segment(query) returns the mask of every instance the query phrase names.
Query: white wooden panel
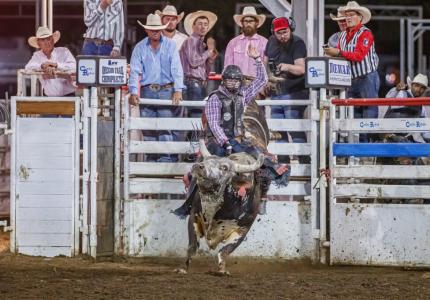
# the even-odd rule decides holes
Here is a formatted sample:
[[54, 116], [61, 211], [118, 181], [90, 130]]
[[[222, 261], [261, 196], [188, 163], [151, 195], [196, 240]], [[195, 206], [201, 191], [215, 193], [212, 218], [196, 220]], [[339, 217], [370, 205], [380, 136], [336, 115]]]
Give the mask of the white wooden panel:
[[[37, 221], [71, 221], [72, 219], [73, 213], [71, 209], [59, 208], [49, 208], [44, 207], [40, 208], [20, 208], [17, 213], [18, 220], [23, 221], [28, 221], [32, 220]], [[19, 228], [19, 223], [18, 226]]]
[[61, 256], [59, 255], [71, 257], [71, 248], [69, 247], [33, 247], [28, 246], [24, 247], [20, 247], [19, 250], [20, 253], [26, 255], [39, 256], [50, 257]]
[[42, 194], [61, 195], [71, 195], [71, 202], [72, 200], [72, 195], [74, 187], [73, 182], [69, 181], [45, 182], [41, 181], [39, 182], [17, 182], [17, 186], [19, 195], [27, 194], [28, 195], [38, 195]]
[[19, 118], [19, 139], [23, 142], [29, 144], [48, 144], [71, 143], [73, 139], [74, 120], [70, 118]]
[[73, 204], [71, 200], [71, 195], [35, 195], [31, 194], [29, 195], [20, 195], [19, 200], [17, 203], [18, 207], [23, 208], [27, 207], [28, 208], [40, 208], [44, 207], [49, 208], [72, 208]]
[[287, 131], [291, 132], [300, 131], [310, 131], [311, 129], [311, 120], [301, 119], [268, 119], [267, 122], [269, 127], [271, 131]]
[[[310, 213], [310, 203], [279, 201], [272, 201], [267, 203], [267, 214], [258, 216], [258, 220], [253, 225], [244, 242], [234, 251], [233, 256], [257, 256], [283, 258], [289, 259], [309, 257], [312, 251], [312, 243]], [[126, 225], [134, 233], [133, 238], [127, 236], [125, 242], [129, 246], [127, 254], [137, 256], [185, 256], [188, 247], [187, 220], [180, 219], [168, 212], [181, 205], [182, 201], [170, 200], [161, 201], [155, 200], [131, 200], [132, 210], [132, 216], [128, 219], [131, 223]], [[201, 240], [201, 250], [198, 254], [209, 255], [216, 255], [216, 251], [209, 251], [205, 242]]]
[[21, 220], [21, 221], [17, 229], [19, 234], [27, 233], [42, 234], [48, 234], [52, 233], [57, 234], [68, 234], [66, 233], [72, 234], [72, 223], [69, 221], [51, 221], [29, 220]]
[[334, 186], [334, 197], [346, 197], [367, 198], [394, 198], [398, 199], [421, 198], [430, 198], [430, 186], [420, 185], [383, 185], [361, 184], [338, 184]]
[[69, 158], [71, 161], [72, 154], [73, 148], [72, 150], [71, 144], [31, 144], [23, 143], [19, 145], [18, 152], [18, 159], [25, 158], [35, 158], [33, 157], [43, 158], [49, 161], [53, 157], [58, 157]]
[[[161, 175], [183, 175], [187, 173], [191, 170], [193, 163], [160, 163], [138, 162], [130, 162], [130, 175], [150, 175], [154, 176]], [[291, 170], [291, 176], [310, 176], [310, 165], [300, 164], [290, 164]]]
[[24, 246], [46, 246], [44, 247], [51, 246], [57, 246], [63, 247], [72, 245], [71, 234], [61, 234], [46, 233], [42, 234], [26, 233], [22, 233], [18, 235], [18, 247]]
[[35, 169], [39, 169], [62, 170], [67, 169], [69, 170], [73, 168], [73, 162], [71, 158], [68, 159], [63, 157], [49, 157], [48, 159], [45, 157], [20, 157], [20, 162], [19, 160], [20, 165], [23, 165], [29, 168]]
[[430, 205], [374, 204], [363, 204], [339, 203], [332, 206], [331, 212], [330, 255], [332, 264], [384, 265], [421, 267], [419, 266], [430, 266], [429, 246], [430, 242]]
[[22, 182], [63, 182], [69, 179], [71, 185], [72, 184], [74, 175], [72, 170], [59, 170], [41, 169], [37, 169], [27, 168], [23, 165], [18, 165], [18, 180]]
[[333, 124], [335, 131], [344, 131], [367, 132], [392, 132], [397, 131], [402, 132], [415, 132], [430, 131], [430, 119], [420, 118], [413, 119], [403, 118], [397, 118], [395, 119], [367, 119], [363, 120], [357, 119], [344, 120], [346, 119], [338, 120], [334, 120]]
[[363, 165], [361, 166], [336, 166], [333, 171], [333, 177], [337, 177], [340, 178], [344, 177], [349, 178], [378, 178], [382, 179], [386, 178], [389, 179], [426, 179], [430, 178], [430, 165], [416, 166], [410, 165], [406, 166], [396, 165]]
[[[145, 130], [189, 130], [202, 129], [202, 124], [200, 118], [180, 118], [182, 119], [174, 118], [130, 118], [130, 129]], [[275, 131], [310, 131], [311, 124], [311, 120], [305, 120], [297, 119], [299, 120], [283, 119], [269, 119], [267, 120], [270, 130]]]
[[[166, 193], [169, 194], [184, 194], [185, 190], [184, 185], [181, 179], [171, 179], [149, 178], [130, 178], [130, 193], [133, 194], [141, 193], [152, 194]], [[287, 187], [283, 187], [279, 188], [271, 184], [268, 194], [271, 195], [310, 195], [310, 184], [305, 182], [290, 182]]]
[[[159, 154], [168, 153], [195, 153], [199, 149], [198, 144], [192, 145], [188, 142], [170, 142], [130, 141], [130, 153], [161, 153]], [[311, 147], [309, 143], [270, 143], [268, 147], [269, 152], [279, 155], [310, 155], [311, 151]]]

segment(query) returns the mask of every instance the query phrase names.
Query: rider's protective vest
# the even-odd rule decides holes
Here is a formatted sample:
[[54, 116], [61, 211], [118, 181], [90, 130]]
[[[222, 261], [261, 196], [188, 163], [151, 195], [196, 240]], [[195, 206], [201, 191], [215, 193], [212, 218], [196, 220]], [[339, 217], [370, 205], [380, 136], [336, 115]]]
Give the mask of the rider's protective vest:
[[[240, 92], [235, 95], [230, 95], [228, 96], [221, 91], [217, 90], [209, 94], [209, 97], [216, 93], [218, 98], [222, 105], [221, 110], [220, 125], [223, 130], [228, 139], [239, 137], [243, 134], [243, 128], [244, 98], [242, 93]], [[213, 134], [208, 125], [208, 136], [213, 138]]]
[[[390, 106], [384, 116], [384, 118], [419, 118], [421, 115], [422, 110], [422, 106], [402, 106], [392, 107]], [[407, 93], [408, 98], [414, 98], [414, 96], [409, 92], [411, 91], [406, 91]]]

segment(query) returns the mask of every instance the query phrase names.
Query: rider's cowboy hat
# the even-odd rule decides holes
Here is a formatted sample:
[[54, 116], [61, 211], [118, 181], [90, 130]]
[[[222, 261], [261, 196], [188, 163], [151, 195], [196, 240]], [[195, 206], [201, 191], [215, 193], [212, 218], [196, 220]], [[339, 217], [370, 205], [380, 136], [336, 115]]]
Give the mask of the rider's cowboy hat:
[[243, 8], [242, 14], [235, 14], [233, 17], [234, 20], [236, 24], [240, 27], [242, 27], [242, 22], [241, 22], [244, 17], [252, 17], [257, 19], [258, 20], [258, 24], [257, 28], [261, 27], [265, 21], [266, 17], [264, 14], [257, 14], [255, 7], [251, 6], [247, 6]]
[[187, 34], [190, 35], [194, 32], [192, 28], [193, 24], [197, 18], [201, 17], [205, 17], [209, 20], [209, 24], [208, 31], [212, 30], [211, 29], [215, 24], [217, 20], [217, 16], [213, 13], [209, 11], [205, 11], [199, 10], [200, 11], [193, 12], [189, 14], [185, 17], [184, 23], [184, 27]]
[[137, 23], [144, 28], [150, 30], [154, 30], [154, 31], [158, 30], [162, 30], [166, 28], [168, 24], [164, 25], [162, 24], [160, 16], [156, 14], [149, 14], [146, 21], [146, 25], [142, 24], [138, 19], [137, 22]]
[[418, 84], [425, 87], [428, 87], [428, 77], [425, 75], [420, 73], [415, 76], [412, 81], [408, 75], [407, 80], [408, 86], [411, 86], [412, 83]]
[[368, 23], [370, 21], [371, 17], [371, 13], [369, 9], [365, 7], [361, 6], [355, 1], [349, 1], [346, 6], [342, 7], [342, 10], [343, 12], [354, 11], [361, 15], [362, 17], [361, 23], [364, 24]]
[[60, 38], [61, 35], [59, 31], [55, 31], [53, 34], [52, 32], [49, 28], [45, 27], [39, 27], [37, 31], [35, 36], [31, 36], [28, 40], [29, 45], [35, 48], [39, 48], [38, 43], [37, 45], [37, 40], [40, 39], [48, 38], [48, 37], [52, 36], [54, 40], [54, 44], [57, 43]]
[[173, 16], [177, 17], [178, 23], [181, 21], [184, 16], [184, 12], [183, 12], [178, 15], [177, 10], [174, 6], [170, 5], [167, 5], [162, 11], [158, 10], [155, 11], [155, 14], [159, 15], [161, 19], [164, 16]]

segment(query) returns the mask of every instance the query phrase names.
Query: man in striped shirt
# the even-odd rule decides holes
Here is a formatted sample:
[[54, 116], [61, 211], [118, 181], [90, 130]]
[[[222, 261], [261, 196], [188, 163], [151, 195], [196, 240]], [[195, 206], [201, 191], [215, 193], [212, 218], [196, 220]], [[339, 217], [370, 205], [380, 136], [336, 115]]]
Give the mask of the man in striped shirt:
[[[378, 94], [380, 83], [379, 77], [377, 70], [379, 60], [375, 50], [374, 38], [372, 32], [363, 25], [370, 21], [371, 13], [368, 8], [360, 6], [356, 1], [350, 1], [343, 9], [346, 18], [347, 26], [347, 30], [340, 35], [339, 42], [337, 48], [327, 47], [324, 51], [328, 56], [343, 57], [350, 61], [352, 73], [352, 85], [348, 92], [348, 97], [357, 98], [378, 98]], [[378, 109], [375, 105], [370, 107], [356, 107], [354, 113], [356, 118], [378, 118]]]
[[101, 55], [114, 57], [119, 56], [124, 37], [124, 22], [123, 5], [122, 0], [85, 0], [84, 5], [84, 20], [85, 24], [88, 28], [85, 34], [85, 39], [81, 54], [86, 55]]

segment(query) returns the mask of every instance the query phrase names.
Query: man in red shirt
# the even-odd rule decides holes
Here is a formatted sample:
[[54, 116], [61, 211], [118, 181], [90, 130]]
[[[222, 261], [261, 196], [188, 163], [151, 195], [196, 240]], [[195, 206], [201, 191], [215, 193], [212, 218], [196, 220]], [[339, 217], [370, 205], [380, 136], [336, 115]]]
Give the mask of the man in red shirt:
[[[368, 8], [360, 6], [356, 1], [350, 1], [343, 9], [346, 17], [347, 29], [341, 34], [337, 48], [329, 47], [324, 50], [325, 54], [329, 56], [346, 58], [351, 63], [352, 77], [352, 85], [348, 92], [348, 97], [357, 98], [378, 98], [378, 94], [380, 82], [377, 70], [379, 59], [376, 53], [375, 48], [374, 38], [372, 33], [364, 24], [370, 21], [371, 13]], [[377, 118], [378, 114], [378, 107], [355, 107], [355, 118]]]

